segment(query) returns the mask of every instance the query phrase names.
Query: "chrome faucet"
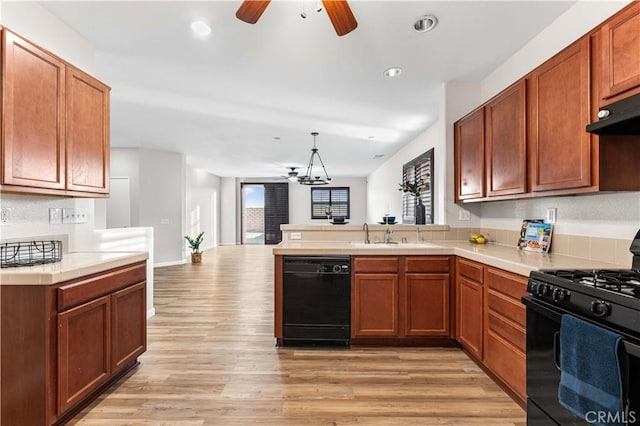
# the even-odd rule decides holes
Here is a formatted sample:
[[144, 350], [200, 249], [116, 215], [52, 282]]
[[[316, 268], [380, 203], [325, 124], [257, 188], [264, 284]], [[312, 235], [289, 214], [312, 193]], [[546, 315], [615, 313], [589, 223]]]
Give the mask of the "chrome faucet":
[[385, 232], [384, 238], [384, 242], [385, 244], [389, 243], [391, 238], [391, 234], [394, 232], [390, 230], [388, 226]]
[[369, 228], [367, 223], [365, 222], [363, 226], [363, 230], [365, 231], [365, 239], [364, 243], [366, 244], [370, 244], [369, 233]]

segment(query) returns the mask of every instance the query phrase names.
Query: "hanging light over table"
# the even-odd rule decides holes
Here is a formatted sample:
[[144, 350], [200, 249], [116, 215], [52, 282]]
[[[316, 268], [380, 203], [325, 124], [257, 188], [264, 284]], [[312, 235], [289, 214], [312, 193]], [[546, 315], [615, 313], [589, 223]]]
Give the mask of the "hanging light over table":
[[[320, 134], [317, 132], [312, 132], [311, 135], [313, 136], [314, 140], [312, 151], [307, 170], [305, 175], [298, 178], [298, 183], [305, 185], [326, 185], [330, 183], [332, 179], [328, 175], [325, 167], [318, 150], [316, 146], [316, 137]], [[314, 164], [314, 157], [316, 157], [320, 164], [325, 177], [318, 176], [314, 176], [313, 172]]]

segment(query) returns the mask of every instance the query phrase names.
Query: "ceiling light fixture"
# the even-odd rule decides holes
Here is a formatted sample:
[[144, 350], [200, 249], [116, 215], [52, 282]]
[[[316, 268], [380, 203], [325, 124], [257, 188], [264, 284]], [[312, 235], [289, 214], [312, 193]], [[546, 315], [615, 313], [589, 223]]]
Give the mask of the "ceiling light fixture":
[[432, 15], [426, 15], [419, 18], [414, 22], [413, 27], [415, 31], [420, 32], [426, 32], [430, 31], [436, 27], [438, 23], [438, 21], [436, 17]]
[[397, 76], [401, 74], [402, 73], [402, 69], [399, 67], [393, 67], [384, 71], [384, 75], [387, 77], [392, 78]]
[[[313, 132], [310, 134], [314, 137], [314, 142], [311, 155], [306, 173], [305, 175], [298, 178], [298, 183], [305, 185], [326, 185], [330, 183], [332, 179], [328, 175], [326, 169], [316, 146], [316, 137], [320, 134], [317, 132]], [[313, 176], [314, 158], [316, 156], [320, 164], [324, 173], [324, 178], [317, 176]]]
[[191, 23], [191, 29], [195, 34], [199, 36], [204, 37], [208, 36], [211, 32], [211, 28], [208, 24], [201, 20], [196, 20]]

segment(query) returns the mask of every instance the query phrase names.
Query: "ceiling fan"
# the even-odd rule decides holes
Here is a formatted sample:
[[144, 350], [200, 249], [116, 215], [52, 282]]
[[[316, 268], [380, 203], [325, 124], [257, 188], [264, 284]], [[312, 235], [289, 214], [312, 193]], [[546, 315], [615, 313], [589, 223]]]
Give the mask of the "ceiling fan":
[[[342, 36], [347, 34], [356, 29], [358, 24], [346, 0], [322, 0], [322, 4], [330, 19], [338, 36]], [[271, 0], [244, 0], [236, 13], [237, 18], [247, 23], [255, 24], [261, 16], [269, 4]]]
[[288, 172], [287, 176], [280, 176], [290, 181], [291, 182], [297, 182], [299, 173], [295, 170], [299, 168], [300, 167], [289, 167], [290, 171]]

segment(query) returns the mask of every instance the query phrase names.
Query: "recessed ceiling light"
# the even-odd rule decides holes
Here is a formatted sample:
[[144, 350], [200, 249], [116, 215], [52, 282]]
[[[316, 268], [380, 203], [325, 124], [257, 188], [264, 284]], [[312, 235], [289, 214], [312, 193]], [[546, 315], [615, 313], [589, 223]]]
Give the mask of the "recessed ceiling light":
[[402, 73], [402, 69], [399, 67], [393, 67], [384, 71], [384, 75], [387, 77], [392, 78], [397, 76], [401, 74]]
[[369, 140], [374, 140], [375, 138], [375, 136], [371, 135], [369, 136], [368, 137]]
[[415, 31], [420, 32], [427, 32], [435, 28], [438, 22], [437, 18], [432, 15], [426, 15], [419, 18], [414, 22], [413, 27]]
[[196, 20], [191, 23], [191, 28], [193, 32], [199, 36], [203, 37], [207, 36], [211, 33], [211, 29], [209, 25], [205, 22], [201, 20]]
[[273, 139], [275, 140], [279, 140], [282, 138], [279, 136], [274, 136]]
[[384, 157], [386, 155], [382, 154], [377, 154], [375, 155], [374, 155], [373, 159], [380, 159]]

